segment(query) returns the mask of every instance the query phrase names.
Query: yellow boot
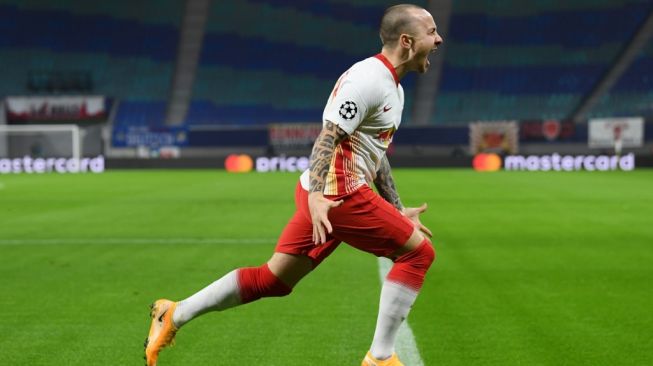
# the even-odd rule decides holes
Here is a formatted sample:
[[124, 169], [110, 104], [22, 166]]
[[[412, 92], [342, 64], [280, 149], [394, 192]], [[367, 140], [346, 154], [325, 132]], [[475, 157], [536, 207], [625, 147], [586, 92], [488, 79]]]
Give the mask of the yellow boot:
[[361, 366], [404, 366], [402, 362], [399, 359], [396, 353], [393, 353], [391, 357], [385, 360], [378, 360], [372, 356], [370, 352], [368, 352], [363, 361]]
[[159, 353], [164, 347], [173, 344], [177, 329], [172, 320], [172, 316], [176, 308], [177, 304], [172, 301], [164, 299], [160, 299], [151, 305], [151, 310], [150, 314], [152, 319], [149, 334], [145, 342], [145, 357], [147, 366], [156, 366]]

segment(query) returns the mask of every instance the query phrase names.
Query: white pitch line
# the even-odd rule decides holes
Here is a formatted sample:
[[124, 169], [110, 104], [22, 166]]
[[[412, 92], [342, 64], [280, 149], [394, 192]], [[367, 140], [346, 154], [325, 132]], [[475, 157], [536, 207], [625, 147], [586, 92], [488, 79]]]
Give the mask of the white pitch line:
[[[397, 337], [396, 351], [405, 365], [416, 366], [424, 366], [424, 363], [420, 355], [413, 332], [406, 319], [400, 327]], [[393, 264], [392, 260], [382, 257], [378, 257], [379, 267], [379, 271], [381, 283], [383, 283]]]
[[92, 238], [37, 238], [15, 239], [0, 239], [0, 245], [46, 245], [69, 244], [87, 244], [100, 245], [143, 244], [213, 244], [217, 245], [226, 244], [275, 244], [277, 239], [255, 238], [156, 238], [108, 238], [94, 237]]

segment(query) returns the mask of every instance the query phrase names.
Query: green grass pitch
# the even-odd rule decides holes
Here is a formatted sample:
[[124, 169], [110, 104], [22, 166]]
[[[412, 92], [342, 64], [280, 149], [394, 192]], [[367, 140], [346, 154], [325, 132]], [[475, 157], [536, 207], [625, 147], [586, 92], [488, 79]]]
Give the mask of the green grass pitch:
[[[396, 170], [394, 176], [405, 205], [430, 204], [422, 221], [434, 231], [438, 258], [409, 319], [425, 365], [652, 365], [653, 357], [653, 171], [549, 173], [476, 173], [469, 170]], [[148, 303], [159, 297], [182, 299], [236, 267], [260, 264], [271, 255], [277, 235], [294, 210], [293, 195], [297, 174], [229, 174], [219, 171], [113, 171], [98, 175], [0, 175], [0, 365], [141, 365], [142, 345], [149, 326]], [[208, 314], [188, 324], [179, 332], [176, 347], [163, 351], [159, 365], [359, 365], [371, 342], [379, 293], [378, 263], [374, 257], [342, 245], [326, 262], [296, 287], [291, 297], [267, 299], [225, 312]]]

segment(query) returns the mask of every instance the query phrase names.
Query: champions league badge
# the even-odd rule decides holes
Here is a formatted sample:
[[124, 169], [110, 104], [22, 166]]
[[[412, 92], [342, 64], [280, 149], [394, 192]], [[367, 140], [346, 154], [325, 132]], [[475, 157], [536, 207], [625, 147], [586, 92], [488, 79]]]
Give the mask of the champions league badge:
[[342, 118], [346, 120], [350, 120], [354, 118], [357, 113], [357, 106], [355, 102], [351, 101], [345, 101], [340, 107], [339, 113]]

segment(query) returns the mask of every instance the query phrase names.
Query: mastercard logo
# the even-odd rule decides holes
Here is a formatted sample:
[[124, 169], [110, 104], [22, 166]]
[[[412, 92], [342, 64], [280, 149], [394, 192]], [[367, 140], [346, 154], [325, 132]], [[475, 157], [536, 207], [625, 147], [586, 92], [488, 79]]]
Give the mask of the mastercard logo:
[[252, 171], [253, 167], [253, 161], [251, 157], [247, 155], [243, 154], [230, 154], [225, 160], [225, 168], [228, 172], [237, 173], [244, 173]]
[[474, 170], [484, 172], [491, 172], [498, 171], [501, 167], [502, 162], [500, 157], [496, 154], [490, 153], [482, 153], [476, 155], [473, 160], [473, 166]]

